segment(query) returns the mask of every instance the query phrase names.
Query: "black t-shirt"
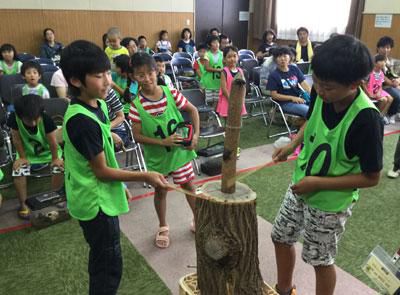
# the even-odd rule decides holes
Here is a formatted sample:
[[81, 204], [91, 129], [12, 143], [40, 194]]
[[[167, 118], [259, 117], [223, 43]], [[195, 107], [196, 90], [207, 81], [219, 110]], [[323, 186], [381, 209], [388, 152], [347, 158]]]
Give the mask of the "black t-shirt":
[[[90, 118], [82, 114], [77, 114], [69, 119], [66, 125], [66, 130], [70, 140], [73, 145], [78, 152], [82, 154], [83, 157], [89, 161], [103, 151], [103, 145], [102, 132], [100, 127], [97, 122]], [[86, 104], [79, 99], [73, 98], [70, 103], [71, 105], [75, 104], [79, 104], [84, 107], [91, 112], [95, 114], [100, 121], [105, 123], [106, 119], [105, 115], [102, 110], [99, 103], [97, 108], [92, 107]]]
[[[52, 132], [57, 129], [57, 127], [51, 117], [49, 116], [44, 112], [41, 116], [44, 124], [45, 133], [48, 134]], [[16, 117], [16, 116], [14, 112], [12, 112], [9, 116], [7, 122], [7, 126], [14, 130], [18, 130], [19, 129], [17, 124]], [[26, 126], [23, 122], [23, 124], [25, 128], [29, 133], [34, 134], [37, 132], [37, 126], [33, 127]]]
[[[355, 118], [349, 129], [345, 139], [345, 151], [350, 159], [357, 155], [360, 159], [361, 170], [365, 173], [370, 173], [379, 172], [383, 166], [382, 160], [383, 156], [383, 124], [379, 112], [369, 108], [361, 111], [359, 113]], [[345, 110], [339, 113], [336, 112], [332, 103], [327, 103], [323, 102], [322, 115], [324, 122], [328, 128], [332, 129], [338, 125], [350, 106]], [[311, 94], [311, 100], [307, 117], [309, 119], [314, 108], [316, 93], [313, 87]], [[358, 91], [357, 96], [358, 98], [359, 93]]]
[[258, 52], [267, 53], [265, 52], [269, 51], [270, 48], [275, 47], [275, 44], [274, 43], [272, 44], [263, 43], [259, 46], [258, 51]]
[[307, 45], [305, 46], [301, 46], [301, 58], [304, 62], [308, 62], [309, 61], [308, 52], [308, 47]]

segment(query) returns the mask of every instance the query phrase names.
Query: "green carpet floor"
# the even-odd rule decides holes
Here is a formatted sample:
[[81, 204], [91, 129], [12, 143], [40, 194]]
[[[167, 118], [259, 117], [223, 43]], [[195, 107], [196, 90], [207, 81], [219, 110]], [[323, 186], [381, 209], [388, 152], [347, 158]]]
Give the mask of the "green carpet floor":
[[[88, 248], [79, 225], [76, 221], [71, 220], [39, 231], [29, 229], [0, 235], [0, 293], [12, 295], [40, 294], [44, 295], [83, 294], [88, 294], [88, 275], [87, 270]], [[159, 277], [151, 268], [123, 234], [121, 238], [124, 267], [122, 280], [118, 294], [170, 294], [169, 290]]]
[[[374, 285], [362, 271], [361, 266], [374, 247], [379, 244], [391, 255], [395, 252], [400, 245], [400, 230], [399, 226], [400, 222], [399, 214], [400, 202], [399, 197], [400, 179], [394, 180], [386, 177], [386, 173], [388, 169], [392, 168], [393, 157], [394, 151], [399, 135], [391, 135], [385, 137], [384, 144], [384, 167], [382, 177], [378, 186], [371, 188], [361, 190], [361, 196], [359, 201], [355, 206], [353, 210], [353, 215], [346, 225], [346, 231], [339, 245], [339, 253], [337, 259], [337, 265], [370, 286], [375, 287]], [[290, 181], [295, 162], [291, 161], [267, 168], [256, 173], [243, 181], [258, 193], [257, 206], [258, 214], [273, 224], [273, 222]]]

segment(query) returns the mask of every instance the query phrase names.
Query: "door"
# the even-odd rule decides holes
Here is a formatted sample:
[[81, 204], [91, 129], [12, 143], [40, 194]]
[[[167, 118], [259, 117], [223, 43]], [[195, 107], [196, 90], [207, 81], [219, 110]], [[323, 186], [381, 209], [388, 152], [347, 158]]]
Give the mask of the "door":
[[233, 41], [234, 45], [240, 49], [243, 48], [247, 48], [248, 25], [248, 21], [239, 21], [239, 15], [240, 11], [247, 12], [249, 11], [249, 0], [195, 0], [195, 15], [196, 43], [204, 42], [208, 33], [211, 28], [216, 27], [224, 34], [229, 36]]

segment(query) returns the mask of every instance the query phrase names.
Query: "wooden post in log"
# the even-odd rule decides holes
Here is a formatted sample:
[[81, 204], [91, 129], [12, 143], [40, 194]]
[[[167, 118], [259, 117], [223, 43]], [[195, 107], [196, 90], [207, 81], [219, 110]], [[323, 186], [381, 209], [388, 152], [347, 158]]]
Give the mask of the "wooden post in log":
[[258, 231], [256, 209], [256, 194], [247, 186], [241, 183], [236, 183], [236, 172], [237, 150], [241, 125], [241, 111], [245, 93], [245, 82], [242, 77], [236, 77], [232, 84], [229, 106], [222, 171], [222, 181], [207, 182], [201, 189], [207, 195], [209, 199], [197, 199], [195, 219], [196, 227], [196, 242], [198, 287], [202, 295], [226, 295], [247, 294], [251, 295], [268, 294], [259, 269], [258, 250]]

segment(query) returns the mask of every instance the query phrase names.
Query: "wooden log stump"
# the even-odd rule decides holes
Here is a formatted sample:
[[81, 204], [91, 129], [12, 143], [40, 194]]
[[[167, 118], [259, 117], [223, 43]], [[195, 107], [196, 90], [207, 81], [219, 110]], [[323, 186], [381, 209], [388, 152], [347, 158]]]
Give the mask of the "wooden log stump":
[[204, 184], [201, 190], [208, 196], [208, 200], [198, 199], [196, 206], [196, 239], [197, 261], [198, 285], [202, 295], [254, 294], [263, 294], [263, 287], [264, 283], [259, 269], [258, 250], [258, 233], [256, 207], [256, 194], [247, 185], [240, 183], [236, 183], [236, 193], [228, 194], [221, 192], [221, 181], [215, 181]]

